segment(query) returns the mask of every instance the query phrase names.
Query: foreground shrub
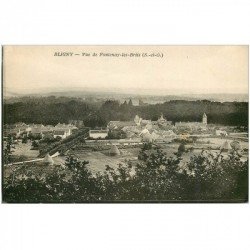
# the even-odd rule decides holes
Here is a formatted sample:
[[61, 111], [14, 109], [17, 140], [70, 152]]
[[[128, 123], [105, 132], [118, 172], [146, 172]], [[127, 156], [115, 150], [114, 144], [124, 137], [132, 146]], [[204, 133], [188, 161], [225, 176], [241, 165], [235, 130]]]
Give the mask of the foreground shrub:
[[220, 153], [215, 154], [208, 151], [202, 151], [200, 155], [194, 156], [186, 163], [182, 160], [180, 153], [172, 157], [168, 157], [158, 148], [153, 148], [148, 146], [144, 146], [139, 154], [141, 159], [135, 167], [129, 161], [126, 166], [120, 165], [116, 170], [106, 165], [106, 170], [102, 173], [93, 174], [87, 167], [88, 162], [84, 161], [80, 161], [70, 155], [66, 160], [65, 166], [55, 167], [51, 173], [41, 177], [35, 176], [24, 171], [25, 165], [8, 177], [4, 178], [3, 193], [3, 200], [6, 202], [90, 202], [123, 201], [197, 201], [242, 202], [248, 200], [248, 161], [242, 162], [240, 154], [236, 151], [230, 152], [228, 156], [224, 156]]

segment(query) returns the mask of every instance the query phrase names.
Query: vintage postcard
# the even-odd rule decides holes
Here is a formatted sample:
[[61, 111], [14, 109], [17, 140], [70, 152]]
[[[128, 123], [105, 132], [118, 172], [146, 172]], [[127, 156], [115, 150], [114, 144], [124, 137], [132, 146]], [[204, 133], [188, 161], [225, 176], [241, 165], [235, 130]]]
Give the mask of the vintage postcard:
[[248, 54], [249, 50], [248, 46], [3, 46], [3, 79], [2, 169], [2, 203], [97, 203], [120, 202], [124, 203], [151, 202], [248, 202]]

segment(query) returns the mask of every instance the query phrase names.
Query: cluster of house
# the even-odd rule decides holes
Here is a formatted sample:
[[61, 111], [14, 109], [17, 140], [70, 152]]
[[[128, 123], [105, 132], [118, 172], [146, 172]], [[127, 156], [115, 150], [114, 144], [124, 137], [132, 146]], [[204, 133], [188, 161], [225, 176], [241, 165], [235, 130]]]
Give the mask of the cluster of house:
[[109, 131], [118, 130], [123, 131], [126, 135], [126, 137], [130, 139], [141, 138], [142, 141], [153, 142], [151, 141], [162, 142], [169, 142], [177, 137], [176, 131], [183, 129], [190, 131], [203, 130], [207, 130], [207, 117], [204, 112], [201, 122], [178, 122], [174, 124], [166, 119], [161, 115], [157, 121], [146, 120], [136, 115], [133, 121], [110, 121], [108, 124], [106, 129], [96, 130], [89, 130], [89, 137], [95, 139], [103, 139], [107, 137]]
[[16, 123], [12, 125], [5, 125], [3, 130], [4, 136], [5, 138], [9, 135], [13, 135], [20, 138], [21, 137], [30, 136], [28, 135], [38, 136], [42, 138], [47, 135], [52, 135], [54, 138], [59, 137], [63, 139], [67, 137], [72, 134], [73, 131], [78, 129], [75, 125], [71, 124], [62, 124], [58, 123], [56, 126], [39, 124], [30, 124], [20, 123]]
[[175, 124], [175, 128], [180, 129], [186, 129], [190, 131], [203, 130], [204, 132], [207, 128], [207, 115], [204, 113], [202, 117], [202, 122], [176, 122]]

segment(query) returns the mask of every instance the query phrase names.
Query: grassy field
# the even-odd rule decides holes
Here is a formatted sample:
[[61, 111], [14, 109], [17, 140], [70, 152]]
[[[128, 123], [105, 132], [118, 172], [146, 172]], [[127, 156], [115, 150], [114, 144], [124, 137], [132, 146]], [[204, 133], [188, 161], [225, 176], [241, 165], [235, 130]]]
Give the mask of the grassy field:
[[119, 164], [126, 164], [127, 161], [130, 160], [134, 161], [137, 160], [137, 156], [136, 152], [132, 153], [125, 150], [121, 150], [121, 155], [115, 156], [110, 156], [107, 151], [98, 152], [86, 151], [79, 151], [75, 152], [75, 156], [81, 160], [85, 160], [90, 162], [89, 163], [88, 167], [94, 172], [98, 172], [99, 171], [101, 172], [105, 170], [107, 165], [111, 167], [116, 169], [117, 168]]
[[[121, 154], [116, 156], [110, 156], [109, 150], [105, 149], [106, 150], [93, 151], [90, 149], [74, 150], [74, 155], [80, 160], [90, 161], [88, 165], [89, 169], [95, 173], [100, 171], [101, 173], [105, 170], [107, 165], [115, 169], [119, 166], [119, 164], [125, 165], [130, 160], [134, 166], [138, 161], [138, 156], [141, 146], [136, 147], [126, 148], [119, 148]], [[213, 149], [212, 152], [219, 152], [219, 149], [226, 140], [230, 143], [232, 142], [232, 139], [210, 137], [212, 138], [208, 138], [200, 139], [195, 143], [190, 143], [185, 146], [187, 150], [193, 146], [192, 152], [187, 152], [182, 155], [184, 165], [189, 160], [192, 155], [196, 155], [200, 153], [204, 149], [209, 148], [209, 147]], [[31, 150], [31, 143], [23, 144], [20, 142], [17, 144], [15, 144], [15, 148], [12, 156], [17, 158], [21, 156], [25, 157], [25, 159], [33, 159], [37, 158], [39, 154], [38, 150]], [[180, 143], [172, 143], [168, 144], [160, 144], [161, 149], [166, 153], [168, 157], [173, 156], [178, 150]], [[34, 173], [39, 173], [39, 175], [44, 172], [48, 171], [49, 173], [51, 167], [45, 167], [38, 163], [26, 164]], [[60, 156], [54, 158], [55, 165], [60, 165], [65, 163], [66, 156]], [[241, 145], [243, 149], [248, 149], [248, 142], [240, 141]], [[242, 160], [248, 160], [248, 150], [245, 150], [243, 155]], [[13, 170], [9, 169], [5, 169], [7, 172]], [[223, 153], [226, 155], [228, 153]]]
[[18, 144], [14, 144], [15, 149], [14, 147], [12, 154], [15, 157], [13, 158], [17, 158], [17, 156], [24, 156], [26, 160], [29, 160], [37, 158], [39, 154], [39, 151], [37, 150], [31, 150], [31, 142], [26, 142], [28, 143], [24, 144], [20, 142], [16, 143]]

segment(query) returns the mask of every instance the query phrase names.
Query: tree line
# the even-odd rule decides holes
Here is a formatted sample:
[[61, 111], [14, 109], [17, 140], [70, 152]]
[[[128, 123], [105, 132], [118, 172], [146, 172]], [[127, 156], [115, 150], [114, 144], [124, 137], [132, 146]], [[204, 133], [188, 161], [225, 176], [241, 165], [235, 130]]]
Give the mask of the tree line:
[[168, 120], [175, 122], [182, 121], [195, 121], [200, 122], [202, 118], [203, 113], [206, 113], [208, 117], [208, 123], [236, 126], [248, 126], [248, 103], [244, 102], [215, 102], [206, 100], [200, 101], [187, 101], [179, 100], [169, 101], [162, 104], [147, 105], [141, 106], [134, 106], [131, 100], [129, 102], [119, 103], [119, 101], [113, 100], [90, 102], [85, 102], [81, 99], [77, 98], [69, 98], [65, 97], [61, 98], [44, 97], [34, 98], [19, 99], [18, 102], [4, 103], [3, 109], [4, 113], [4, 124], [12, 124], [17, 122], [50, 124], [54, 125], [58, 123], [67, 123], [71, 120], [82, 120], [87, 127], [99, 127], [106, 126], [109, 121], [114, 120], [119, 120], [124, 121], [129, 120], [133, 120], [136, 114], [145, 119], [157, 120], [162, 113]]
[[3, 201], [12, 203], [25, 202], [29, 202], [33, 203], [40, 202], [118, 202], [183, 202], [187, 201], [192, 202], [246, 202], [248, 199], [248, 161], [243, 162], [240, 155], [237, 150], [233, 150], [226, 156], [221, 153], [214, 154], [208, 151], [203, 151], [198, 155], [193, 155], [186, 164], [185, 168], [181, 167], [182, 157], [181, 149], [174, 156], [169, 158], [160, 148], [152, 148], [152, 145], [145, 144], [142, 148], [139, 154], [140, 161], [135, 167], [129, 162], [125, 165], [119, 165], [116, 170], [106, 165], [106, 170], [102, 173], [98, 173], [94, 174], [89, 170], [87, 161], [80, 161], [72, 156], [67, 157], [64, 168], [61, 166], [53, 167], [53, 171], [45, 176], [33, 175], [31, 168], [24, 165], [4, 179], [3, 184]]

